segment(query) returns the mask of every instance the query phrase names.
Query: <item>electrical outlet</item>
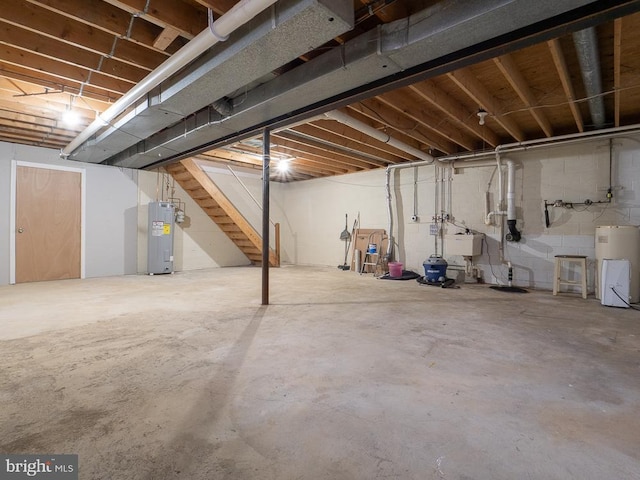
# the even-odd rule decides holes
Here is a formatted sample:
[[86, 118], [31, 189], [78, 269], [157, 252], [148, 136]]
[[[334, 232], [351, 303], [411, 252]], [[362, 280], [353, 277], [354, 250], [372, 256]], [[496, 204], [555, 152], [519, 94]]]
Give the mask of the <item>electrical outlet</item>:
[[434, 223], [433, 223], [431, 224], [430, 225], [430, 235], [434, 235], [432, 236], [438, 235], [439, 227], [439, 225]]

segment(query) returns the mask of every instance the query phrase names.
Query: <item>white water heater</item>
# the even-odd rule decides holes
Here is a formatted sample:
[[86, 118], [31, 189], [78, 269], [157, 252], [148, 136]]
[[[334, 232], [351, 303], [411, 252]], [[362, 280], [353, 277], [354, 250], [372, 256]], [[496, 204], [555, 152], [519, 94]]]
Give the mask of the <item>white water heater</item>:
[[175, 206], [169, 202], [150, 202], [148, 206], [148, 250], [147, 254], [148, 266], [148, 271], [149, 275], [160, 274], [173, 273], [173, 244], [174, 224]]
[[601, 295], [602, 263], [604, 259], [619, 260], [625, 259], [630, 261], [631, 273], [629, 291], [630, 303], [638, 303], [640, 300], [640, 229], [635, 226], [600, 226], [596, 227], [595, 240], [595, 254], [597, 263], [596, 280], [596, 295], [598, 299], [602, 299]]

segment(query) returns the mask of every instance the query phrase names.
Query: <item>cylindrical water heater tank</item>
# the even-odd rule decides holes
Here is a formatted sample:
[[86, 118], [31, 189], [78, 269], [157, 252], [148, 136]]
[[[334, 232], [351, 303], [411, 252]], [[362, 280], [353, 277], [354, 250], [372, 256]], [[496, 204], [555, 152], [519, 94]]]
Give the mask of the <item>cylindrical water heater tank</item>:
[[636, 303], [640, 301], [640, 228], [633, 226], [601, 226], [596, 227], [595, 240], [595, 254], [597, 263], [596, 274], [596, 298], [601, 299], [600, 285], [603, 259], [626, 259], [630, 261], [631, 268], [630, 295], [631, 303]]

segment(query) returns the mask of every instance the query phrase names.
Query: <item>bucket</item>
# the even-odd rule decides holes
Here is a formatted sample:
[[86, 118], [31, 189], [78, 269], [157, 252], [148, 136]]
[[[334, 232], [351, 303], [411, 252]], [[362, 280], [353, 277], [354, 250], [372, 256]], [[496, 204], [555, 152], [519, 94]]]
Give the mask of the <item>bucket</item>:
[[403, 264], [399, 262], [390, 262], [388, 263], [389, 271], [389, 276], [395, 278], [403, 277], [402, 276], [402, 270]]

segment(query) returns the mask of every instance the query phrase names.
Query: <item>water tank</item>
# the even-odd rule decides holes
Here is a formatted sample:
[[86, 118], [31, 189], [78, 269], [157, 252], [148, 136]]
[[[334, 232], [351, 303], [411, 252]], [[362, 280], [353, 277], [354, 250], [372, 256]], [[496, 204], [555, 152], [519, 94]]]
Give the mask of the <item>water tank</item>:
[[597, 263], [596, 274], [596, 297], [601, 300], [601, 288], [600, 284], [602, 272], [602, 261], [605, 259], [625, 259], [630, 261], [631, 267], [630, 295], [631, 303], [638, 303], [640, 300], [640, 229], [635, 226], [601, 226], [596, 227], [595, 240], [595, 254]]
[[150, 202], [148, 206], [148, 250], [147, 260], [148, 272], [150, 275], [159, 274], [173, 273], [173, 264], [174, 260], [173, 251], [174, 225], [174, 218], [175, 208], [172, 203], [163, 201], [159, 202]]

